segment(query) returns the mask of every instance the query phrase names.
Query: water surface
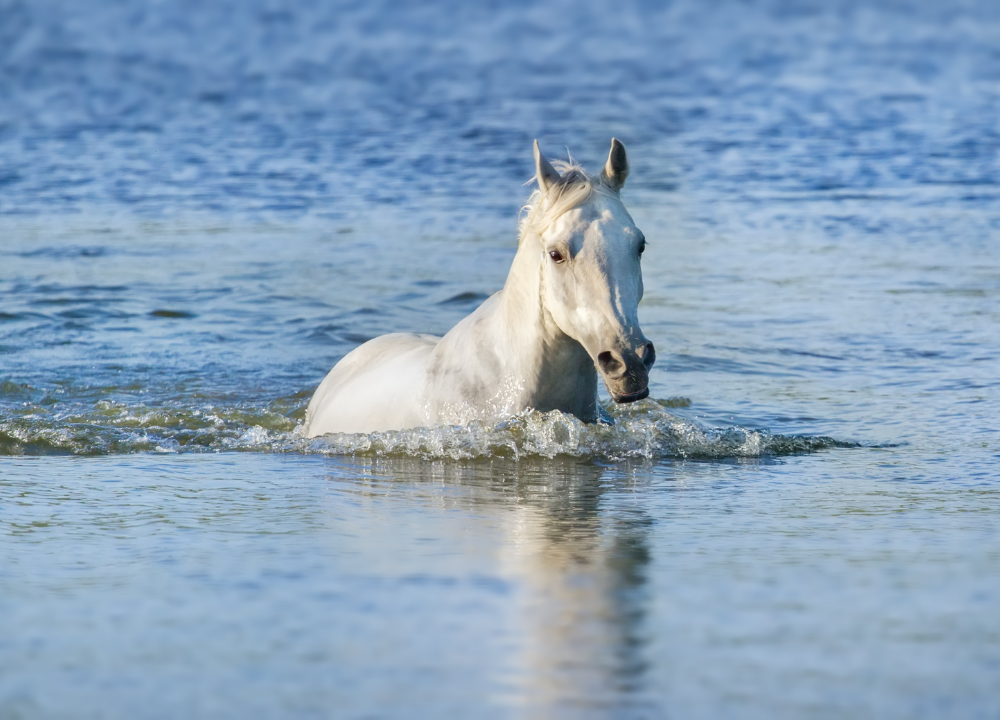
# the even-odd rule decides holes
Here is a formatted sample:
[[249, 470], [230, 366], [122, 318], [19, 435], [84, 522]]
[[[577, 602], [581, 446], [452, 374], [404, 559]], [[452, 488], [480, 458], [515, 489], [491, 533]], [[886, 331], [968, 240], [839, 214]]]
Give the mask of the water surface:
[[[992, 5], [705, 3], [467, 7], [296, 3], [69, 3], [0, 3], [0, 668], [0, 717], [993, 717], [1000, 713], [1000, 420], [1000, 258], [998, 254], [1000, 19]], [[390, 331], [444, 332], [502, 284], [515, 250], [516, 213], [528, 194], [532, 139], [597, 169], [615, 135], [628, 145], [633, 171], [622, 197], [645, 233], [643, 331], [658, 347], [650, 401], [614, 408], [616, 427], [589, 427], [557, 414], [528, 413], [505, 424], [304, 441], [296, 432], [310, 394], [336, 360], [365, 340]]]

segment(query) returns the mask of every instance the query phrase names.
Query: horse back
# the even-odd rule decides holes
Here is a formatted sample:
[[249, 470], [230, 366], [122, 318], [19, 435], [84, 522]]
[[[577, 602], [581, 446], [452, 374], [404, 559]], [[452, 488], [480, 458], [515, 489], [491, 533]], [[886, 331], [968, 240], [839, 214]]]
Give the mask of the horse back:
[[303, 433], [307, 438], [337, 432], [357, 433], [402, 429], [429, 424], [421, 398], [423, 390], [428, 359], [440, 340], [436, 335], [397, 333], [379, 337], [367, 342], [350, 352], [336, 364], [318, 388], [308, 406]]

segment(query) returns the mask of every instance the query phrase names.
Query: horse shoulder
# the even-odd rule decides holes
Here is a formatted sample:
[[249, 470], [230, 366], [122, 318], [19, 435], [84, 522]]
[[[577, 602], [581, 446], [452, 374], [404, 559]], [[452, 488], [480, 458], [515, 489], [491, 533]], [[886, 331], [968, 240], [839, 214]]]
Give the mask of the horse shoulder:
[[427, 370], [428, 399], [438, 422], [449, 424], [464, 424], [474, 419], [491, 420], [499, 408], [497, 400], [507, 382], [507, 370], [498, 311], [501, 293], [499, 292], [489, 298], [476, 310], [462, 320], [445, 335], [430, 357]]

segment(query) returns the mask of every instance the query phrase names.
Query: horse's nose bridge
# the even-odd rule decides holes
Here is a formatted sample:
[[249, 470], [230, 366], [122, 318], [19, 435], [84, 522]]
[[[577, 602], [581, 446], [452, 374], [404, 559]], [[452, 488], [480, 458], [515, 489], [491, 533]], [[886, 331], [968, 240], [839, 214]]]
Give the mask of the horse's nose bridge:
[[637, 318], [633, 313], [633, 317], [619, 317], [615, 319], [618, 321], [618, 337], [617, 339], [623, 353], [637, 355], [641, 358], [646, 347], [651, 344], [643, 332], [638, 322]]
[[639, 298], [639, 288], [630, 279], [632, 268], [617, 254], [596, 252], [591, 256], [596, 263], [596, 273], [591, 276], [596, 282], [592, 287], [590, 303], [592, 316], [598, 322], [591, 325], [592, 337], [600, 351], [615, 356], [622, 362], [638, 359], [638, 350], [649, 343], [639, 326], [637, 309]]
[[610, 306], [611, 323], [615, 328], [615, 333], [620, 344], [632, 350], [647, 342], [639, 326], [636, 300], [624, 297], [620, 288], [616, 288], [612, 294]]
[[608, 322], [611, 332], [606, 334], [602, 346], [602, 351], [608, 351], [624, 359], [634, 357], [642, 358], [645, 348], [651, 344], [642, 331], [637, 319], [612, 310]]

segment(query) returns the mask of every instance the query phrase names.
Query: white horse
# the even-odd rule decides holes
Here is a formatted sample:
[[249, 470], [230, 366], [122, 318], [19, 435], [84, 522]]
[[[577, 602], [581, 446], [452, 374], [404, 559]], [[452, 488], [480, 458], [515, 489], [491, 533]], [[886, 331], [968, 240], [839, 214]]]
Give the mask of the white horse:
[[318, 388], [308, 406], [303, 432], [307, 438], [330, 433], [363, 433], [445, 424], [458, 425], [480, 420], [492, 424], [531, 407], [539, 411], [562, 410], [590, 423], [602, 419], [597, 390], [598, 371], [616, 403], [632, 402], [648, 396], [648, 372], [655, 359], [654, 347], [640, 331], [636, 308], [643, 294], [640, 259], [646, 243], [618, 195], [629, 172], [626, 149], [613, 138], [609, 157], [599, 177], [590, 176], [578, 166], [561, 162], [561, 175], [533, 143], [538, 187], [527, 204], [519, 229], [520, 243], [505, 285], [443, 337], [419, 334], [389, 334], [364, 343], [338, 362]]

